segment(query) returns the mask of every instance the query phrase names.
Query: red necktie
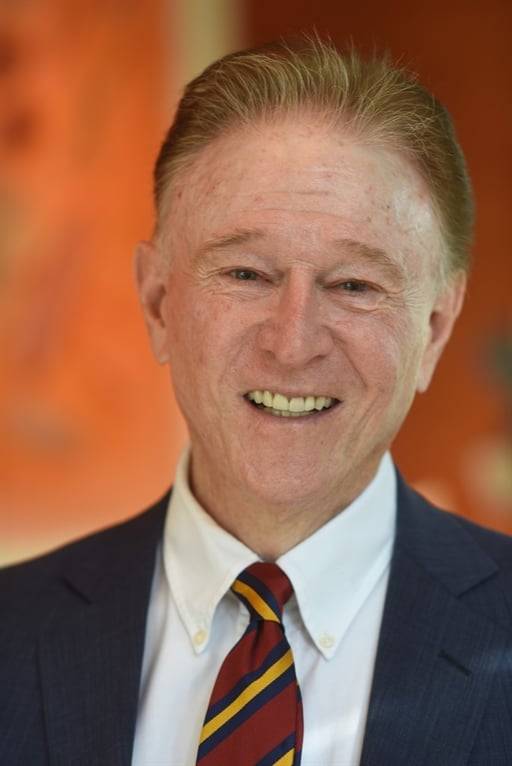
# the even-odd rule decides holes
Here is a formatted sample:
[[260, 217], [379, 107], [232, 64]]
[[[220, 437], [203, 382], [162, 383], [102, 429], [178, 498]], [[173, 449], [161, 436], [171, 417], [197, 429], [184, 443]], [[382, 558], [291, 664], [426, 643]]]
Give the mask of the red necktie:
[[250, 622], [244, 634], [225, 659], [214, 685], [201, 735], [197, 758], [197, 766], [299, 766], [303, 730], [301, 697], [296, 677], [291, 649], [286, 639], [281, 621], [283, 606], [292, 594], [292, 587], [287, 577], [276, 564], [257, 562], [242, 572], [232, 586], [232, 590], [249, 610]]

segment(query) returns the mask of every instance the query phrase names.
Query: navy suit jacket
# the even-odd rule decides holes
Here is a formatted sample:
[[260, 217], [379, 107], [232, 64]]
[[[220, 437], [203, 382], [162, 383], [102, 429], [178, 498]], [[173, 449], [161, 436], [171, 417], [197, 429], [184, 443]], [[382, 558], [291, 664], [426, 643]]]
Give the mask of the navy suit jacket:
[[[361, 763], [365, 766], [511, 766], [512, 758], [512, 539], [433, 508], [399, 480], [397, 531], [377, 655]], [[144, 514], [38, 559], [0, 571], [0, 765], [6, 766], [130, 766], [134, 736], [147, 611], [157, 546], [160, 542], [168, 495]]]

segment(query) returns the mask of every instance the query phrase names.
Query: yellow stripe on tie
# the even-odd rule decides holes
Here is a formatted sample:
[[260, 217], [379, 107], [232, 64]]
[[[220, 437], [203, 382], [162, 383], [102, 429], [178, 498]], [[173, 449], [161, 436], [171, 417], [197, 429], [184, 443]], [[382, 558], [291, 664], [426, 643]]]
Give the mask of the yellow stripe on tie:
[[233, 584], [232, 588], [235, 592], [239, 593], [247, 599], [255, 610], [263, 619], [280, 623], [279, 617], [275, 613], [254, 589], [245, 583], [237, 579]]
[[274, 762], [273, 766], [293, 766], [293, 762], [295, 749], [293, 746], [287, 753]]
[[206, 723], [204, 724], [201, 735], [200, 744], [202, 743], [219, 729], [248, 704], [254, 698], [275, 680], [281, 676], [293, 663], [291, 648], [261, 676], [246, 687], [236, 699], [223, 710]]

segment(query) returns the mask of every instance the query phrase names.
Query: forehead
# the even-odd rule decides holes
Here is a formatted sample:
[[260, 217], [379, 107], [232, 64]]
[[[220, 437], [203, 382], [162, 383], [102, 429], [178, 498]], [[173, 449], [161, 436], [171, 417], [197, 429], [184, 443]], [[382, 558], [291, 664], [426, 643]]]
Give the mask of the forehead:
[[202, 150], [176, 180], [172, 195], [169, 214], [171, 230], [179, 231], [180, 239], [193, 248], [198, 247], [208, 238], [227, 236], [238, 229], [256, 227], [273, 239], [294, 240], [308, 246], [327, 236], [358, 241], [371, 247], [385, 246], [403, 257], [408, 253], [429, 261], [440, 248], [440, 233], [426, 184], [412, 164], [397, 151], [365, 143], [339, 130], [306, 121], [283, 120], [279, 122], [235, 130], [217, 139]]

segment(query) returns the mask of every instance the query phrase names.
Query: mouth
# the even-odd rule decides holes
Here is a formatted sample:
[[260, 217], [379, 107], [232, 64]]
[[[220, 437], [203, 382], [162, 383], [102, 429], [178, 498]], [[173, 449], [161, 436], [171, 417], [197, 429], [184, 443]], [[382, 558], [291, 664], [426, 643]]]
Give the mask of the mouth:
[[337, 398], [309, 393], [302, 396], [289, 397], [279, 392], [274, 393], [267, 390], [251, 390], [243, 397], [254, 407], [275, 416], [296, 418], [305, 417], [311, 417], [320, 414], [337, 406], [340, 402]]

